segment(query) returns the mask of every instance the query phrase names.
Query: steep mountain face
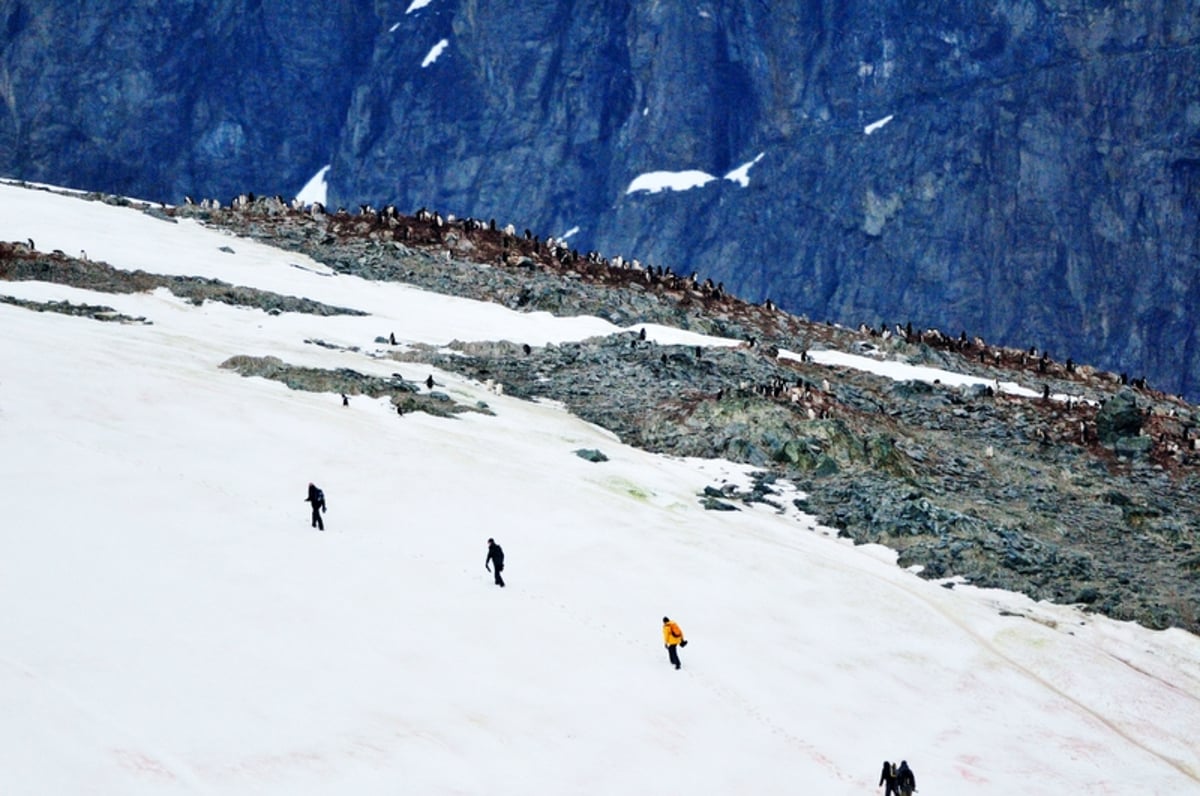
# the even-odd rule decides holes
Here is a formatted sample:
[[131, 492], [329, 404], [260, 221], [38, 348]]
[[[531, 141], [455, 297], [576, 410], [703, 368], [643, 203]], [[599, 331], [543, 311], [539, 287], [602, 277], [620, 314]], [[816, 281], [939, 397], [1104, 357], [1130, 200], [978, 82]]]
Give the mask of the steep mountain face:
[[[1131, 3], [994, 0], [983, 4], [880, 0], [871, 3], [609, 2], [420, 0], [355, 8], [345, 3], [277, 12], [247, 1], [220, 3], [202, 16], [195, 4], [95, 6], [86, 19], [70, 19], [66, 3], [0, 3], [7, 27], [2, 84], [9, 112], [0, 125], [0, 167], [9, 174], [180, 201], [183, 193], [223, 196], [243, 190], [294, 192], [323, 162], [330, 162], [330, 204], [388, 203], [512, 222], [542, 235], [570, 235], [570, 245], [698, 273], [753, 301], [768, 298], [793, 312], [856, 324], [913, 323], [1096, 363], [1194, 398], [1200, 395], [1200, 342], [1191, 310], [1200, 303], [1200, 14], [1197, 3], [1159, 0]], [[697, 172], [714, 178], [688, 190], [629, 191], [648, 172]]]
[[380, 20], [348, 3], [261, 3], [256, 0], [95, 2], [38, 1], [0, 2], [0, 171], [26, 180], [64, 182], [83, 189], [110, 191], [179, 203], [187, 194], [226, 198], [246, 190], [273, 192], [287, 185], [301, 186], [327, 159], [329, 144], [338, 134], [350, 93], [369, 57]]

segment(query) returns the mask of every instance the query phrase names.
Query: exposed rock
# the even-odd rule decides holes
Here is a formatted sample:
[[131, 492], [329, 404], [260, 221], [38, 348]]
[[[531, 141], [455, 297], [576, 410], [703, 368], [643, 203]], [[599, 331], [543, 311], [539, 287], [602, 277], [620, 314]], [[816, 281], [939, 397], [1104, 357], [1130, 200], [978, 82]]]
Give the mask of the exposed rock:
[[58, 252], [48, 254], [19, 248], [11, 243], [0, 243], [0, 280], [15, 281], [40, 281], [114, 293], [148, 292], [162, 286], [175, 295], [197, 304], [210, 300], [238, 306], [254, 307], [270, 312], [299, 312], [321, 315], [367, 315], [364, 311], [328, 305], [305, 298], [299, 298], [222, 282], [218, 280], [192, 276], [167, 276], [137, 271], [131, 272], [115, 269], [103, 262], [73, 258]]
[[1133, 392], [1129, 390], [1123, 390], [1104, 402], [1096, 416], [1096, 429], [1100, 442], [1107, 445], [1112, 445], [1122, 438], [1137, 437], [1140, 433], [1144, 419], [1143, 413]]
[[369, 60], [382, 20], [361, 6], [246, 2], [242, 0], [137, 4], [104, 1], [90, 5], [84, 20], [77, 4], [63, 0], [5, 3], [5, 45], [0, 63], [6, 112], [0, 118], [0, 172], [30, 180], [178, 203], [187, 195], [228, 200], [249, 189], [293, 195], [329, 160], [329, 142], [339, 136], [351, 94]]
[[143, 317], [133, 317], [125, 315], [108, 306], [102, 305], [78, 304], [67, 301], [51, 301], [45, 302], [24, 300], [13, 297], [0, 295], [0, 302], [35, 310], [39, 312], [51, 312], [80, 317], [85, 317], [100, 321], [151, 325], [150, 321]]
[[276, 357], [270, 356], [261, 357], [237, 355], [221, 363], [221, 368], [235, 371], [243, 376], [266, 378], [284, 383], [290, 389], [349, 395], [363, 394], [375, 398], [388, 395], [401, 414], [419, 411], [446, 418], [465, 411], [473, 411], [492, 414], [486, 407], [457, 404], [449, 396], [439, 392], [419, 394], [419, 388], [396, 374], [390, 379], [368, 376], [346, 368], [327, 370], [288, 365]]

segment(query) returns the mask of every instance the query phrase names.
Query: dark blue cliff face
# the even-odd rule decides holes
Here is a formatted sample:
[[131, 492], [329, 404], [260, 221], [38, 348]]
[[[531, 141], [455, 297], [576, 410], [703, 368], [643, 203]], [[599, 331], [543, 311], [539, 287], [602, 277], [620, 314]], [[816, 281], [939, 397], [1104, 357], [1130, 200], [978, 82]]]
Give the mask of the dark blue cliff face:
[[381, 21], [368, 9], [349, 3], [266, 3], [256, 0], [97, 2], [80, 3], [63, 0], [0, 1], [0, 174], [178, 203], [187, 194], [225, 199], [242, 191], [274, 193], [289, 185], [302, 185], [325, 162], [342, 126], [350, 94], [368, 64]]
[[[1200, 301], [1200, 6], [1195, 2], [830, 2], [478, 2], [434, 0], [414, 10], [406, 3], [259, 4], [251, 2], [94, 5], [84, 20], [65, 3], [0, 3], [0, 20], [6, 20], [0, 90], [8, 107], [0, 124], [0, 168], [5, 174], [178, 201], [184, 193], [222, 197], [241, 191], [293, 194], [317, 168], [330, 162], [330, 204], [393, 203], [500, 220], [550, 236], [577, 229], [571, 244], [701, 274], [750, 299], [770, 298], [789, 311], [855, 324], [914, 322], [1127, 372], [1165, 390], [1200, 399], [1200, 348], [1194, 316]], [[642, 173], [692, 169], [716, 178], [687, 191], [627, 191]]]

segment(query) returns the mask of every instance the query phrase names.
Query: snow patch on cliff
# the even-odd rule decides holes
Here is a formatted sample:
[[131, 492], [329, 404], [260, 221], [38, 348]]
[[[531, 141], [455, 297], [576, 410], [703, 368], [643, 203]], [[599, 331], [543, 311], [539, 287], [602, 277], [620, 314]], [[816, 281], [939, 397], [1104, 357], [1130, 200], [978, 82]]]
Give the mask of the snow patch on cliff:
[[661, 171], [649, 172], [638, 176], [632, 181], [627, 189], [627, 194], [643, 191], [651, 193], [657, 193], [664, 190], [671, 190], [682, 191], [702, 186], [716, 179], [713, 175], [697, 170], [686, 170], [677, 172]]
[[305, 204], [319, 203], [323, 205], [327, 203], [328, 184], [326, 177], [331, 165], [326, 165], [317, 172], [304, 186], [296, 196], [296, 199]]
[[752, 160], [725, 174], [724, 179], [736, 182], [743, 187], [748, 187], [750, 182], [749, 175], [749, 170], [764, 157], [765, 152], [761, 152]]
[[448, 45], [448, 39], [442, 39], [432, 47], [421, 63], [421, 68], [426, 68], [437, 60]]
[[894, 115], [889, 115], [865, 126], [863, 130], [864, 134], [869, 136], [893, 120]]

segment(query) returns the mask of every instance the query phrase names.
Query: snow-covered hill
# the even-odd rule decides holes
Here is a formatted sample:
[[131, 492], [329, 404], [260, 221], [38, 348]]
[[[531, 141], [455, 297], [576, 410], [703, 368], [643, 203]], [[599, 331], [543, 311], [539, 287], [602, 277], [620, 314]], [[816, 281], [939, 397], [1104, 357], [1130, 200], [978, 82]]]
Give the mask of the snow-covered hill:
[[[851, 545], [796, 513], [703, 511], [697, 495], [705, 486], [748, 482], [748, 469], [727, 462], [670, 459], [634, 450], [550, 404], [522, 402], [445, 372], [432, 372], [438, 389], [459, 403], [491, 409], [450, 418], [395, 413], [388, 401], [295, 391], [217, 367], [233, 355], [276, 356], [288, 363], [424, 381], [429, 369], [383, 358], [374, 338], [393, 332], [400, 343], [501, 339], [540, 345], [614, 330], [598, 318], [557, 319], [340, 275], [313, 261], [185, 222], [167, 223], [137, 210], [0, 185], [0, 237], [161, 274], [200, 275], [367, 311], [366, 317], [266, 313], [209, 302], [198, 306], [166, 293], [116, 295], [36, 282], [0, 282], [0, 297], [104, 304], [150, 325], [107, 323], [0, 303], [0, 477], [4, 498], [4, 554], [0, 561], [0, 780], [5, 794], [755, 794], [871, 792], [883, 759], [910, 761], [922, 794], [1181, 794], [1200, 785], [1200, 640], [1181, 631], [1154, 632], [1008, 594], [927, 582], [897, 567], [888, 549]], [[659, 631], [663, 614], [679, 622], [690, 639], [680, 672], [669, 667]], [[324, 488], [329, 504], [324, 534], [310, 528], [304, 488], [310, 480]], [[483, 567], [488, 536], [505, 548], [507, 588], [499, 590]], [[728, 342], [660, 327], [651, 336], [703, 346]], [[610, 460], [594, 464], [574, 454], [597, 448]], [[353, 353], [303, 342], [312, 338], [361, 349]]]

